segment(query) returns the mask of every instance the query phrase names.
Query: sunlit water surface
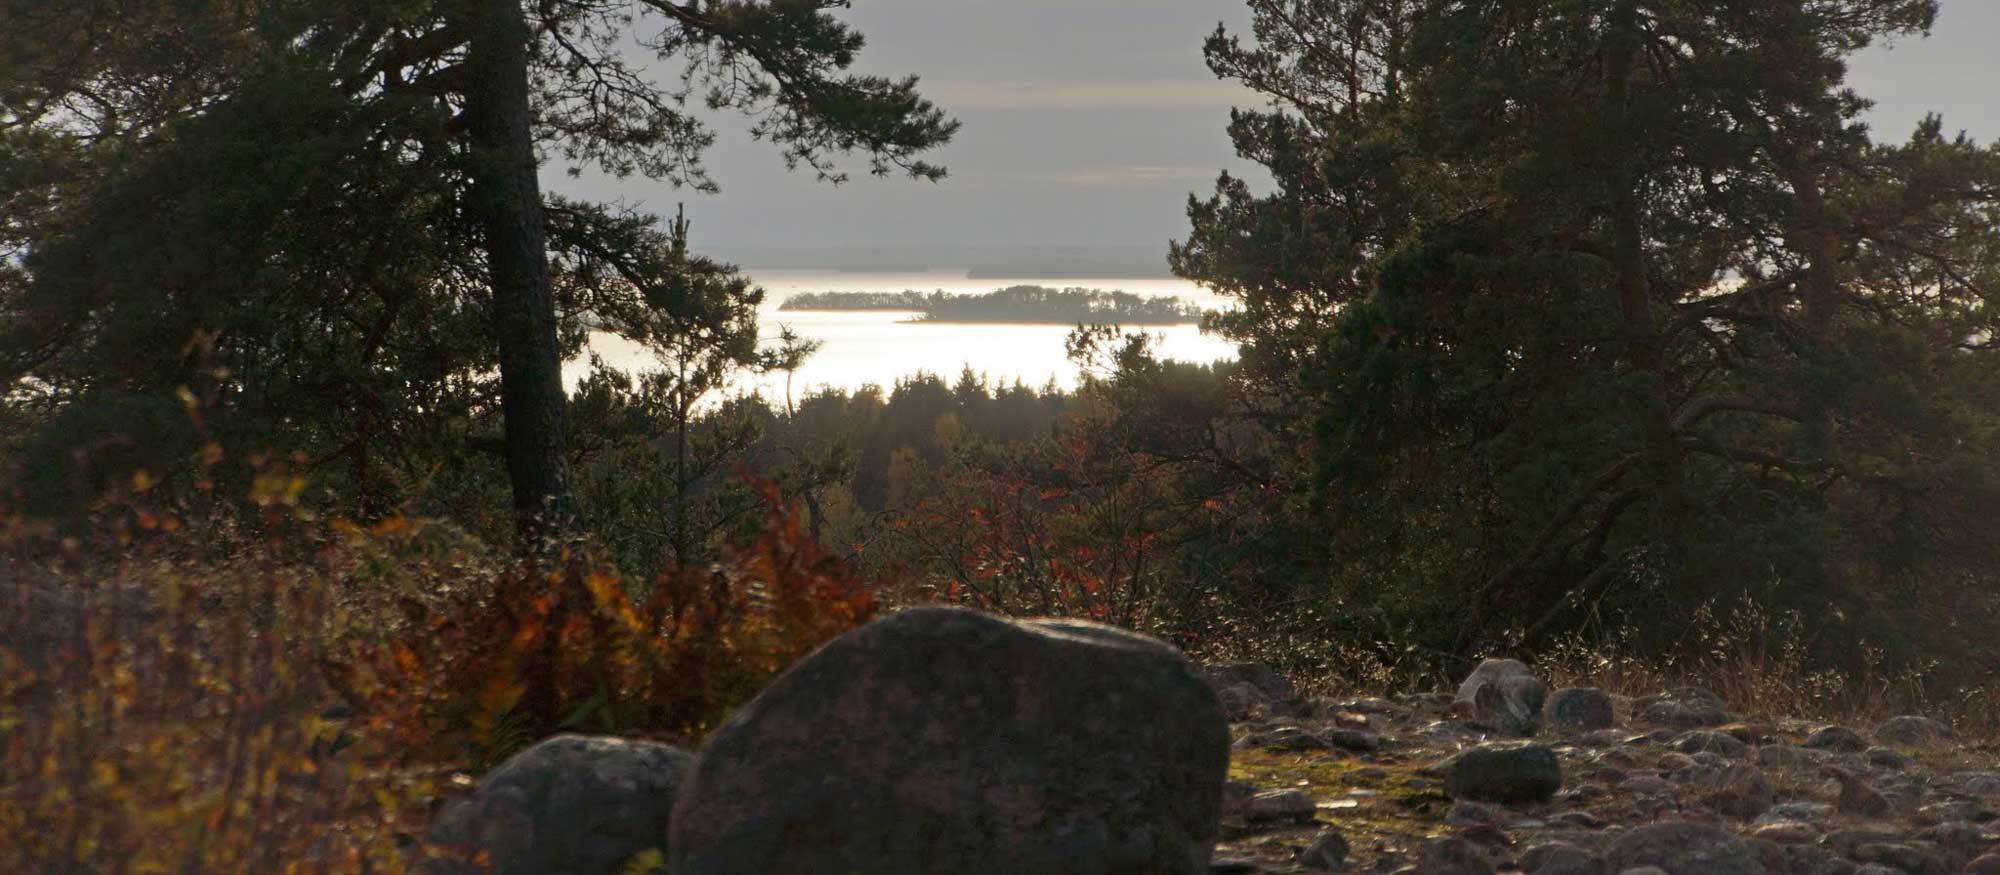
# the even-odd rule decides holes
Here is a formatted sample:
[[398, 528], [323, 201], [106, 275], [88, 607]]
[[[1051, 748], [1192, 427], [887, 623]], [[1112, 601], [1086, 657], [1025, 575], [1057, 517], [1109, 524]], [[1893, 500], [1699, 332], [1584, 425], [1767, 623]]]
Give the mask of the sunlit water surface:
[[[904, 273], [849, 273], [800, 270], [751, 270], [746, 272], [769, 293], [760, 315], [761, 333], [771, 343], [785, 326], [824, 345], [793, 377], [791, 392], [796, 399], [825, 386], [851, 391], [871, 383], [888, 389], [900, 378], [925, 371], [953, 380], [966, 366], [997, 384], [1023, 383], [1038, 388], [1051, 382], [1073, 389], [1079, 380], [1078, 366], [1066, 357], [1065, 341], [1073, 325], [910, 324], [908, 312], [782, 312], [778, 308], [788, 296], [809, 292], [895, 292], [910, 289], [974, 295], [1017, 284], [1119, 290], [1146, 296], [1176, 296], [1209, 309], [1223, 308], [1226, 302], [1190, 282], [1170, 279], [967, 279], [962, 272]], [[1203, 363], [1236, 358], [1236, 345], [1187, 325], [1130, 329], [1156, 335], [1162, 357]], [[593, 339], [592, 350], [610, 366], [631, 373], [659, 368], [651, 352], [613, 335], [602, 334]], [[785, 396], [784, 374], [743, 378], [738, 389], [759, 391], [773, 402]], [[586, 364], [574, 361], [567, 370], [571, 382], [582, 379]]]

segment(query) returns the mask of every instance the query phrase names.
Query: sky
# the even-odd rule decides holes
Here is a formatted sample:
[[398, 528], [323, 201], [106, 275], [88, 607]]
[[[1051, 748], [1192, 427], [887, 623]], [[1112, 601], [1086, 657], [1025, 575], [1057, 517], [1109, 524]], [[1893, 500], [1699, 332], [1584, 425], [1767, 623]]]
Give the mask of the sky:
[[[548, 183], [561, 192], [667, 212], [684, 201], [698, 250], [749, 262], [762, 250], [951, 246], [1075, 246], [1158, 247], [1185, 233], [1184, 202], [1191, 192], [1207, 192], [1220, 169], [1242, 170], [1224, 131], [1230, 107], [1255, 102], [1247, 93], [1214, 79], [1201, 59], [1200, 43], [1221, 22], [1240, 32], [1249, 17], [1242, 0], [855, 0], [843, 17], [869, 38], [858, 68], [861, 72], [921, 75], [924, 92], [964, 123], [956, 141], [933, 156], [952, 172], [942, 183], [870, 178], [864, 171], [837, 189], [784, 169], [775, 149], [750, 141], [732, 119], [718, 119], [719, 140], [706, 159], [721, 194], [704, 195], [641, 179], [565, 178], [552, 167]], [[1931, 39], [1873, 48], [1854, 60], [1850, 83], [1879, 104], [1872, 118], [1879, 138], [1900, 139], [1927, 111], [1941, 112], [1949, 129], [1968, 131], [1984, 142], [2000, 138], [2000, 0], [1944, 0], [1943, 18]]]

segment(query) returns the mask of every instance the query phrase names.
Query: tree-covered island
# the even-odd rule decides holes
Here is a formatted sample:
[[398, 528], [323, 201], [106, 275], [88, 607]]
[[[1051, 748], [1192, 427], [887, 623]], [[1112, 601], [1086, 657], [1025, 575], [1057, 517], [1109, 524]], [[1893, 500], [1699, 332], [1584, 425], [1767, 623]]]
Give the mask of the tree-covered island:
[[912, 311], [920, 314], [914, 322], [958, 324], [975, 323], [1169, 325], [1198, 323], [1203, 315], [1202, 309], [1176, 297], [1154, 298], [1126, 292], [1073, 287], [1057, 289], [1034, 285], [1017, 285], [983, 294], [966, 295], [908, 290], [900, 292], [837, 292], [807, 293], [789, 297], [779, 308], [784, 311]]

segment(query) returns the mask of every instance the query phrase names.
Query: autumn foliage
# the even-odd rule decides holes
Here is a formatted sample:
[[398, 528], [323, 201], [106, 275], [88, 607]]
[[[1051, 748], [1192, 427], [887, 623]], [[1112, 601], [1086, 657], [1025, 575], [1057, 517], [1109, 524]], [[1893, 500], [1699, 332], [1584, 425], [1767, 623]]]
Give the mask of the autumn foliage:
[[188, 507], [144, 509], [140, 492], [103, 505], [103, 542], [58, 539], [8, 516], [0, 568], [0, 871], [397, 872], [416, 862], [433, 809], [481, 768], [556, 730], [601, 731], [693, 741], [797, 658], [873, 615], [874, 592], [852, 569], [811, 542], [793, 508], [764, 486], [769, 518], [762, 531], [712, 565], [635, 581], [594, 560], [586, 542], [530, 561], [492, 549], [448, 523], [393, 519], [369, 526], [315, 522], [277, 490], [248, 518], [219, 526], [191, 516]]

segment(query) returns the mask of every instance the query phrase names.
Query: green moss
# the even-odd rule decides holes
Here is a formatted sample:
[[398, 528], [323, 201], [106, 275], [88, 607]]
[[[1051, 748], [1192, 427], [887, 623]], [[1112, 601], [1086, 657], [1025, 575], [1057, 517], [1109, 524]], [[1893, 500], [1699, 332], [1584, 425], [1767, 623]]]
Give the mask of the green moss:
[[1253, 785], [1257, 790], [1300, 789], [1320, 803], [1353, 802], [1352, 807], [1319, 809], [1319, 821], [1338, 827], [1352, 842], [1437, 835], [1450, 800], [1441, 793], [1438, 781], [1423, 773], [1424, 763], [1397, 762], [1386, 757], [1376, 762], [1323, 754], [1303, 754], [1252, 749], [1233, 753], [1228, 777]]

